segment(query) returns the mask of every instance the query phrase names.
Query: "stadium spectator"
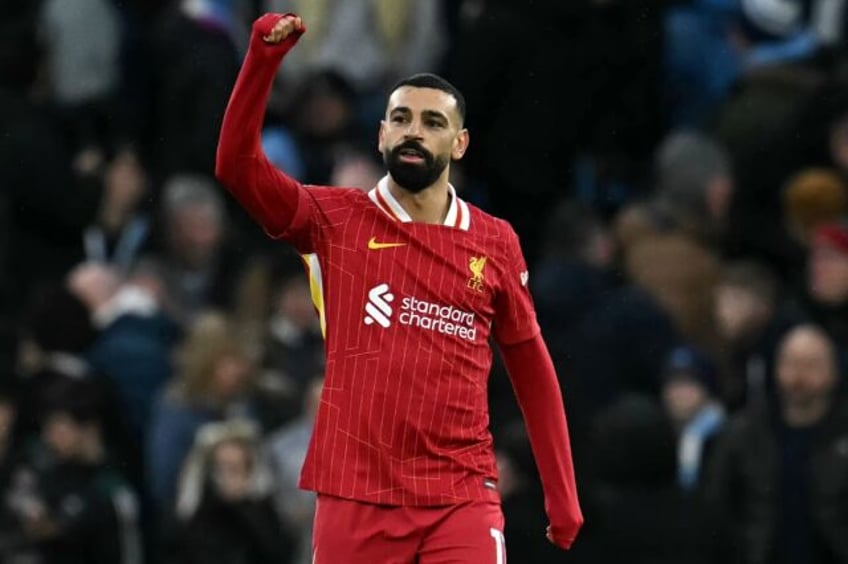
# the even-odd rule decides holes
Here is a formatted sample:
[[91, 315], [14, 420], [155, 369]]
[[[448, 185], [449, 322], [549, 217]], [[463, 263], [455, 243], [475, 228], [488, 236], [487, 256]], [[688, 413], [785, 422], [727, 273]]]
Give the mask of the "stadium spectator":
[[323, 377], [315, 377], [309, 382], [304, 398], [302, 413], [299, 417], [273, 432], [265, 439], [264, 450], [274, 473], [275, 496], [276, 506], [288, 529], [296, 540], [295, 557], [291, 564], [310, 564], [312, 560], [312, 532], [316, 497], [314, 492], [301, 490], [298, 486], [301, 470], [311, 435], [324, 381]]
[[[164, 291], [162, 282], [153, 269], [142, 263], [92, 311], [93, 322], [100, 332], [86, 353], [86, 360], [95, 370], [112, 381], [122, 413], [136, 442], [142, 445], [149, 426], [150, 414], [154, 400], [163, 385], [170, 380], [172, 372], [172, 350], [179, 340], [181, 333], [175, 323], [162, 309]], [[78, 269], [77, 275], [84, 275], [84, 270], [102, 268], [97, 265], [86, 265]]]
[[83, 234], [83, 240], [86, 260], [113, 264], [121, 273], [126, 274], [135, 265], [140, 255], [149, 248], [152, 222], [147, 212], [145, 199], [149, 194], [149, 183], [146, 172], [140, 160], [140, 155], [132, 147], [124, 147], [117, 151], [105, 165], [105, 170], [102, 175], [103, 193], [95, 222], [87, 226]]
[[149, 58], [153, 72], [151, 80], [153, 172], [154, 184], [159, 185], [175, 174], [192, 173], [212, 176], [214, 169], [216, 140], [227, 101], [241, 61], [245, 27], [237, 12], [235, 0], [177, 0], [170, 3], [158, 17], [149, 36]]
[[321, 327], [313, 305], [308, 279], [300, 272], [290, 276], [281, 282], [275, 308], [266, 329], [263, 365], [266, 369], [266, 376], [276, 380], [276, 386], [292, 389], [299, 405], [309, 381], [314, 375], [322, 372], [324, 365], [324, 345]]
[[65, 141], [53, 115], [38, 91], [38, 78], [43, 60], [43, 49], [36, 39], [37, 3], [5, 3], [0, 24], [0, 123], [3, 133], [0, 138], [0, 222], [0, 324], [6, 340], [13, 338], [22, 320], [20, 316], [34, 295], [47, 287], [60, 282], [68, 270], [83, 257], [82, 231], [95, 217], [100, 201], [100, 193], [96, 186], [80, 182], [71, 167], [72, 151]]
[[283, 86], [280, 90], [281, 104], [286, 106], [285, 93], [294, 93], [313, 71], [339, 73], [357, 94], [354, 121], [357, 127], [371, 133], [373, 124], [382, 117], [386, 88], [407, 74], [434, 70], [446, 45], [442, 30], [444, 17], [440, 2], [423, 0], [262, 0], [262, 12], [297, 13], [314, 23], [309, 36], [304, 38], [304, 49], [294, 52], [279, 72]]
[[40, 24], [42, 44], [45, 50], [50, 99], [58, 112], [65, 136], [74, 155], [75, 165], [80, 172], [92, 172], [105, 163], [107, 149], [121, 137], [117, 129], [121, 121], [118, 110], [120, 85], [124, 75], [122, 64], [123, 35], [124, 29], [118, 9], [111, 0], [83, 0], [70, 4], [61, 0], [44, 0], [41, 4]]
[[92, 368], [85, 355], [98, 336], [98, 332], [92, 321], [87, 299], [80, 291], [80, 286], [93, 295], [105, 295], [116, 281], [107, 273], [91, 277], [80, 285], [70, 273], [68, 283], [51, 287], [48, 291], [39, 294], [27, 313], [27, 322], [21, 329], [20, 354], [17, 374], [20, 386], [19, 407], [19, 430], [22, 436], [30, 436], [37, 431], [40, 411], [52, 386], [68, 381], [90, 381], [99, 396], [96, 406], [101, 410], [97, 415], [104, 424], [103, 429], [110, 450], [119, 455], [128, 449], [126, 427], [115, 398], [115, 391], [110, 381]]
[[196, 430], [206, 423], [236, 417], [252, 417], [250, 394], [254, 369], [225, 316], [217, 312], [209, 311], [202, 314], [192, 324], [178, 350], [175, 378], [163, 389], [156, 401], [151, 419], [146, 452], [151, 491], [159, 512], [171, 507], [181, 466], [194, 441]]
[[283, 527], [273, 503], [271, 477], [261, 458], [259, 429], [251, 421], [232, 420], [206, 424], [200, 427], [182, 470], [177, 494], [175, 530], [171, 531], [173, 546], [172, 562], [182, 564], [287, 564], [291, 562], [292, 540]]
[[798, 172], [789, 179], [783, 189], [785, 215], [788, 229], [792, 237], [807, 249], [816, 229], [820, 224], [838, 222], [843, 219], [848, 211], [848, 188], [843, 177], [835, 170], [823, 168], [808, 168]]
[[671, 316], [679, 332], [691, 343], [711, 351], [715, 348], [715, 328], [711, 318], [713, 294], [720, 263], [720, 237], [733, 192], [733, 176], [728, 155], [721, 145], [704, 133], [683, 130], [669, 133], [656, 152], [655, 191], [648, 201], [631, 203], [616, 216], [614, 228], [621, 253], [621, 262], [627, 276], [651, 295]]
[[761, 400], [773, 396], [774, 387], [773, 362], [779, 341], [787, 330], [807, 317], [806, 313], [783, 288], [775, 272], [762, 261], [748, 258], [728, 261], [723, 266], [715, 289], [714, 312], [720, 343], [716, 358], [719, 364], [719, 396], [727, 408], [734, 412], [748, 402]]
[[25, 448], [20, 460], [14, 467], [9, 487], [4, 493], [7, 505], [15, 515], [16, 527], [4, 532], [4, 562], [32, 561], [47, 564], [131, 564], [142, 561], [142, 547], [139, 526], [138, 501], [136, 493], [115, 468], [113, 454], [107, 449], [102, 437], [104, 422], [98, 417], [103, 407], [96, 405], [100, 399], [89, 380], [70, 380], [56, 382], [50, 386], [38, 415], [40, 432]]
[[[609, 226], [587, 207], [565, 200], [552, 212], [538, 262], [530, 278], [539, 312], [540, 326], [551, 344], [551, 354], [561, 374], [563, 388], [568, 390], [569, 424], [575, 438], [576, 464], [584, 463], [590, 455], [581, 456], [595, 414], [622, 394], [638, 392], [658, 397], [663, 357], [681, 339], [670, 316], [649, 293], [615, 270], [616, 246]], [[508, 389], [495, 388], [496, 379], [492, 385], [497, 399], [510, 397]]]
[[587, 498], [587, 515], [585, 535], [575, 546], [574, 562], [590, 564], [611, 564], [625, 561], [636, 564], [705, 564], [718, 562], [723, 546], [714, 539], [719, 524], [708, 508], [695, 497], [685, 495], [677, 484], [676, 440], [673, 428], [660, 403], [653, 398], [637, 394], [624, 394], [598, 414], [591, 433], [593, 449], [592, 469], [582, 489]]
[[779, 403], [754, 402], [733, 420], [718, 440], [704, 489], [730, 526], [736, 561], [750, 563], [804, 563], [848, 562], [848, 543], [843, 532], [848, 526], [848, 455], [848, 408], [838, 391], [839, 373], [835, 343], [819, 326], [799, 325], [785, 335], [777, 352], [776, 372]]
[[719, 400], [718, 375], [715, 364], [710, 356], [694, 347], [682, 345], [675, 348], [668, 354], [663, 371], [663, 385], [661, 393], [664, 408], [675, 430], [677, 438], [677, 477], [680, 488], [688, 492], [697, 491], [701, 486], [703, 471], [711, 454], [716, 435], [721, 431], [726, 419], [725, 409]]
[[230, 310], [233, 306], [234, 293], [249, 253], [239, 252], [238, 234], [231, 229], [225, 204], [212, 179], [201, 175], [179, 174], [170, 178], [163, 188], [157, 239], [153, 245], [154, 250], [146, 255], [160, 272], [165, 284], [166, 310], [181, 327], [186, 327], [200, 310], [207, 308]]

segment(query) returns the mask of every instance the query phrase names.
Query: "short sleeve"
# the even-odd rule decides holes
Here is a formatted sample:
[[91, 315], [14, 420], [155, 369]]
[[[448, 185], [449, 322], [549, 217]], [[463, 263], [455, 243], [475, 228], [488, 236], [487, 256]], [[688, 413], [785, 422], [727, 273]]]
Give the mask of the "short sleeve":
[[529, 274], [517, 235], [509, 228], [504, 260], [505, 264], [501, 274], [502, 278], [495, 301], [494, 336], [499, 345], [509, 345], [519, 343], [534, 338], [540, 331], [533, 301], [529, 288]]

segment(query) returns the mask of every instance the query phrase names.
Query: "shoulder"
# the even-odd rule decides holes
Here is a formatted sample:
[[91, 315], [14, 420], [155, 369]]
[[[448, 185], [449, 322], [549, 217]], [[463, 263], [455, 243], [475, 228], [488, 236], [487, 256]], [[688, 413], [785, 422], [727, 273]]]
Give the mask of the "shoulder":
[[306, 192], [318, 207], [326, 211], [341, 209], [362, 209], [373, 205], [367, 191], [357, 188], [319, 185], [308, 185], [302, 185]]
[[303, 186], [311, 195], [317, 199], [328, 199], [352, 202], [369, 202], [368, 192], [358, 188], [350, 187], [332, 186], [305, 184]]
[[471, 219], [471, 229], [479, 236], [485, 238], [501, 240], [510, 245], [518, 243], [518, 236], [513, 227], [507, 220], [492, 214], [470, 203], [466, 202]]

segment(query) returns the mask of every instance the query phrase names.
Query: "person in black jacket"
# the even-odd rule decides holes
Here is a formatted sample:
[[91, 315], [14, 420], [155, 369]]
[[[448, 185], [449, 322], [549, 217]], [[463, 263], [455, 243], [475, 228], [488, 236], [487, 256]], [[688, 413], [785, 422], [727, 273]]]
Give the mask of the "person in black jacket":
[[819, 326], [803, 324], [793, 328], [783, 339], [777, 353], [776, 371], [779, 402], [774, 406], [768, 402], [755, 403], [737, 417], [718, 440], [705, 485], [706, 495], [722, 512], [734, 536], [731, 540], [737, 561], [746, 564], [777, 564], [788, 563], [823, 564], [848, 563], [848, 443], [848, 404], [837, 395], [838, 369], [834, 342]]
[[16, 459], [3, 495], [6, 512], [12, 519], [4, 519], [0, 555], [3, 562], [36, 562], [40, 564], [140, 564], [143, 557], [139, 526], [137, 494], [123, 475], [116, 471], [116, 465], [102, 438], [97, 391], [90, 380], [57, 380], [50, 384], [39, 415], [40, 434], [30, 439]]
[[721, 526], [714, 513], [696, 496], [688, 495], [676, 484], [676, 439], [672, 425], [658, 400], [648, 394], [624, 394], [597, 414], [592, 434], [593, 457], [590, 471], [584, 477], [583, 496], [586, 500], [586, 527], [574, 548], [574, 562], [581, 564], [710, 564], [722, 561], [724, 547], [720, 542], [722, 536], [717, 533]]
[[184, 465], [179, 488], [176, 510], [176, 528], [168, 550], [177, 564], [286, 564], [292, 560], [293, 542], [284, 529], [272, 502], [270, 474], [263, 464], [259, 452], [259, 430], [253, 423], [241, 419], [207, 424], [196, 433], [195, 444]]

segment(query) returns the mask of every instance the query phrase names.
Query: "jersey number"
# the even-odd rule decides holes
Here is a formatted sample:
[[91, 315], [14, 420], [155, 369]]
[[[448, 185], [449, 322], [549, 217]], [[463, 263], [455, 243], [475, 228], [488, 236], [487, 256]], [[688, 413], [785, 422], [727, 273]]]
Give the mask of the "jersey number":
[[494, 540], [496, 548], [496, 564], [506, 564], [505, 544], [505, 540], [503, 532], [499, 530], [494, 528], [490, 528], [490, 534]]

